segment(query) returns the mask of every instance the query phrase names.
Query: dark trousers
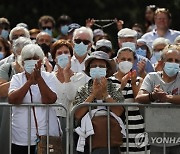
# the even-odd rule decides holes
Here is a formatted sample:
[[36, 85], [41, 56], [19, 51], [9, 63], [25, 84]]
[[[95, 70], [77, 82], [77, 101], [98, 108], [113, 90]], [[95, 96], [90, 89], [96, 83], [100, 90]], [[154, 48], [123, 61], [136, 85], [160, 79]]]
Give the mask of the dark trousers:
[[[11, 154], [28, 154], [28, 146], [21, 146], [14, 144], [12, 144]], [[30, 154], [35, 154], [35, 150], [36, 146], [30, 146]]]

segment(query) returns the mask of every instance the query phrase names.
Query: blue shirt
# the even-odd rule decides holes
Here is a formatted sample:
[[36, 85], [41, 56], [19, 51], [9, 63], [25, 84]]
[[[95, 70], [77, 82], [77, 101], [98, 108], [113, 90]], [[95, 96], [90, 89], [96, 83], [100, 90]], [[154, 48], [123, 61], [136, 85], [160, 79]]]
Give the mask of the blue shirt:
[[136, 72], [138, 72], [137, 63], [143, 60], [147, 61], [146, 62], [145, 71], [147, 72], [145, 73], [154, 72], [154, 68], [151, 63], [150, 60], [140, 55], [136, 54], [136, 57], [132, 70], [136, 70]]
[[[156, 29], [151, 30], [153, 31], [144, 34], [141, 38], [146, 40], [146, 41], [152, 48], [152, 44], [153, 42], [156, 38], [160, 37], [157, 33]], [[168, 30], [164, 36], [164, 38], [168, 39], [170, 42], [171, 43], [173, 43], [176, 37], [180, 35], [180, 31], [172, 30], [173, 29], [168, 29]]]

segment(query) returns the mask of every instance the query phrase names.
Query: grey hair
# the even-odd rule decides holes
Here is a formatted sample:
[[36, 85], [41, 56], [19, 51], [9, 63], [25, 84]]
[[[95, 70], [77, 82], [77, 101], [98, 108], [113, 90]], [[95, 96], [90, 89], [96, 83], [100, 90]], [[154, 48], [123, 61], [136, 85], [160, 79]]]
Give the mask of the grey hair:
[[21, 51], [23, 47], [27, 45], [32, 43], [31, 39], [29, 38], [24, 37], [20, 37], [14, 41], [13, 44], [12, 48], [13, 52], [13, 53], [17, 54], [17, 50], [20, 49]]
[[30, 36], [29, 32], [26, 28], [19, 26], [14, 27], [12, 30], [11, 29], [9, 36], [9, 38], [12, 42], [12, 37], [14, 32], [20, 30], [24, 31], [25, 36], [26, 38], [30, 38]]
[[29, 58], [33, 58], [34, 56], [38, 56], [39, 58], [39, 59], [43, 60], [44, 56], [45, 56], [44, 53], [39, 45], [35, 44], [29, 44], [27, 45], [22, 49], [21, 54], [21, 61], [23, 61]]
[[91, 28], [85, 27], [83, 26], [79, 28], [74, 30], [73, 35], [72, 41], [73, 40], [74, 41], [75, 36], [79, 33], [81, 32], [89, 34], [90, 39], [89, 37], [90, 40], [89, 40], [92, 44], [93, 42], [93, 30], [92, 32]]
[[165, 44], [163, 45], [169, 45], [170, 43], [170, 41], [169, 40], [162, 37], [158, 37], [160, 38], [157, 38], [153, 41], [152, 46], [153, 50], [157, 45]]
[[167, 45], [163, 50], [161, 56], [161, 60], [164, 60], [166, 56], [166, 53], [171, 50], [178, 53], [179, 55], [180, 53], [180, 46], [176, 44], [175, 45], [173, 44], [171, 45]]

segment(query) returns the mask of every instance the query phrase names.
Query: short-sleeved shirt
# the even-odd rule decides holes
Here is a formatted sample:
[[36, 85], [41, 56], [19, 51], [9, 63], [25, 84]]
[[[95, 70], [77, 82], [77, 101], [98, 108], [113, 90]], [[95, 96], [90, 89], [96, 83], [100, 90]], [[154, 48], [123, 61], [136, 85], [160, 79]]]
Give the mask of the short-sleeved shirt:
[[2, 64], [0, 67], [0, 79], [7, 80], [5, 81], [10, 81], [13, 75], [17, 73], [16, 72], [12, 64], [13, 63], [4, 63], [6, 64]]
[[140, 89], [146, 90], [146, 91], [150, 93], [151, 92], [153, 91], [155, 86], [159, 84], [161, 89], [169, 94], [175, 95], [179, 95], [180, 93], [180, 74], [179, 72], [175, 80], [171, 82], [167, 83], [163, 81], [162, 76], [162, 72], [152, 72], [148, 74], [144, 79]]
[[[155, 85], [160, 85], [160, 87], [161, 89], [169, 94], [174, 95], [180, 95], [180, 74], [179, 72], [175, 80], [171, 82], [167, 83], [165, 83], [162, 79], [162, 72], [153, 72], [151, 73], [150, 73], [145, 77], [140, 89], [143, 90], [145, 90], [150, 93], [151, 92], [154, 90]], [[151, 144], [157, 146], [163, 146], [162, 142], [161, 144], [158, 143], [157, 145], [157, 142], [153, 143], [152, 138], [155, 137], [153, 138], [163, 137], [163, 133], [153, 132], [155, 133], [149, 133], [150, 139]], [[180, 133], [166, 133], [166, 137], [174, 138], [178, 138], [180, 134]], [[168, 146], [172, 146], [179, 145], [179, 143], [175, 144], [176, 143], [170, 143], [166, 144], [167, 148]]]
[[[28, 107], [14, 106], [12, 109], [12, 143], [19, 145], [28, 145]], [[39, 135], [45, 135], [46, 133], [47, 126], [46, 117], [46, 113], [48, 110], [44, 107], [35, 107], [36, 119], [37, 117]], [[53, 136], [59, 136], [59, 130], [58, 123], [55, 111], [51, 106], [49, 109], [49, 134]], [[25, 74], [25, 72], [24, 72], [13, 75], [12, 79], [10, 83], [9, 93], [22, 87], [27, 81]], [[54, 80], [54, 76], [50, 73], [42, 71], [41, 75], [44, 80], [49, 88], [54, 92], [56, 92], [56, 89]], [[35, 85], [31, 85], [31, 89], [33, 98], [33, 103], [41, 103], [41, 94], [38, 86], [37, 84]], [[31, 109], [31, 145], [35, 145], [36, 143], [35, 141], [37, 137], [36, 136], [36, 128], [33, 113]], [[31, 99], [30, 92], [29, 93], [28, 91], [23, 100], [23, 103], [31, 103]]]

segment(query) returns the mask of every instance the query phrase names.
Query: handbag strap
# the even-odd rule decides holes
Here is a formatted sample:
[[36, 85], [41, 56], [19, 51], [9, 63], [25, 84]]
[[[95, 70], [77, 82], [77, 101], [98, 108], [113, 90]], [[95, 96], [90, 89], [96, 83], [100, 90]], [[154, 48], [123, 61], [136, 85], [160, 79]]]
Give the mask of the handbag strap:
[[[36, 133], [37, 137], [39, 137], [38, 126], [37, 120], [35, 112], [35, 108], [36, 107], [32, 106], [33, 114], [35, 122], [36, 129]], [[29, 90], [31, 98], [31, 103], [33, 103], [33, 100], [31, 88], [29, 88]]]

